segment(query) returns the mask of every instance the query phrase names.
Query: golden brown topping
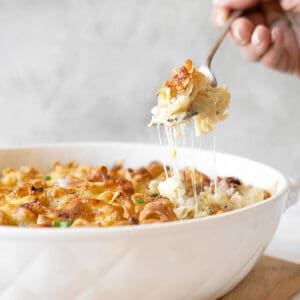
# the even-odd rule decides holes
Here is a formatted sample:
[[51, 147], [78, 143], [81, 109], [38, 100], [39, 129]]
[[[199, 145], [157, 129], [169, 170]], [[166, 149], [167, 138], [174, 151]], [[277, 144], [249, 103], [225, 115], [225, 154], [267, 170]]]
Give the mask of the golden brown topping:
[[38, 193], [43, 192], [47, 187], [47, 183], [43, 180], [39, 180], [37, 179], [32, 181], [31, 190], [32, 195], [34, 193]]
[[117, 191], [110, 202], [111, 205], [122, 207], [124, 211], [124, 213], [123, 215], [125, 219], [136, 219], [135, 210], [135, 206], [132, 200], [131, 199], [130, 195], [127, 194], [122, 191]]
[[55, 168], [62, 165], [57, 161], [53, 161], [51, 165], [51, 168], [52, 170], [57, 169]]
[[126, 194], [130, 194], [130, 195], [134, 193], [134, 190], [133, 183], [126, 179], [121, 178], [117, 179], [112, 179], [108, 180], [105, 182], [105, 186], [109, 189], [120, 190]]
[[[173, 221], [180, 219], [190, 218], [194, 216], [194, 211], [190, 211], [192, 205], [188, 204], [186, 208], [181, 208], [176, 201], [181, 194], [180, 190], [175, 193], [178, 197], [173, 198], [164, 194], [158, 189], [158, 185], [167, 182], [163, 165], [158, 162], [152, 162], [148, 166], [135, 169], [125, 169], [121, 162], [110, 169], [104, 166], [93, 167], [72, 162], [64, 165], [57, 162], [53, 164], [53, 169], [45, 173], [30, 167], [22, 167], [16, 170], [6, 169], [0, 178], [0, 225], [34, 226], [39, 227], [118, 226]], [[205, 189], [209, 189], [209, 193], [203, 199], [208, 216], [235, 208], [233, 201], [229, 206], [225, 207], [224, 202], [215, 205], [205, 204], [214, 187], [210, 185], [210, 178], [197, 170], [185, 169], [181, 173], [185, 184], [186, 192], [192, 194], [194, 180], [197, 192], [206, 193]], [[231, 187], [231, 193], [241, 193], [249, 195], [254, 191], [256, 196], [266, 198], [271, 195], [267, 192], [259, 189], [255, 191], [248, 186], [240, 185], [236, 178], [220, 178], [219, 185], [224, 184], [225, 188]]]
[[[182, 67], [176, 68], [172, 71], [170, 80], [169, 80], [165, 82], [164, 81], [163, 88], [158, 91], [158, 96], [161, 96], [166, 97], [165, 92], [166, 94], [165, 88], [169, 89], [171, 97], [175, 98], [179, 95], [186, 93], [190, 93], [192, 90], [193, 86], [195, 83], [195, 79], [193, 76], [193, 69], [194, 71], [193, 65], [191, 60], [186, 60], [183, 65]], [[198, 74], [201, 74], [204, 79], [204, 75], [200, 73]]]
[[147, 170], [149, 171], [152, 176], [152, 178], [158, 177], [159, 176], [164, 173], [164, 169], [163, 165], [159, 162], [158, 161], [154, 161], [152, 162], [147, 166]]
[[90, 205], [88, 204], [94, 204], [95, 202], [96, 201], [101, 202], [98, 200], [83, 198], [74, 198], [76, 197], [72, 198], [62, 205], [61, 209], [56, 210], [56, 218], [59, 220], [74, 220], [78, 218], [84, 218], [88, 219], [93, 218], [94, 215]]
[[187, 193], [192, 195], [194, 193], [195, 189], [197, 193], [201, 192], [204, 188], [205, 187], [209, 186], [211, 182], [210, 178], [205, 174], [198, 171], [199, 170], [189, 168], [185, 168], [181, 173], [182, 175], [182, 179], [186, 187], [187, 191]]
[[238, 178], [234, 177], [226, 177], [225, 180], [228, 186], [228, 187], [232, 188], [230, 187], [236, 188], [242, 184], [242, 183]]
[[34, 198], [32, 201], [24, 203], [21, 205], [19, 206], [25, 208], [36, 214], [36, 215], [43, 214], [47, 211], [46, 207], [42, 204], [38, 198]]
[[160, 197], [155, 200], [151, 202], [146, 204], [139, 217], [139, 223], [142, 224], [161, 222], [175, 221], [179, 219], [177, 217], [173, 210], [173, 204], [168, 199], [163, 197]]
[[118, 178], [122, 176], [123, 162], [122, 160], [118, 161], [112, 166], [112, 167], [109, 171], [108, 173], [110, 176]]
[[210, 213], [211, 215], [223, 213], [224, 212], [220, 207], [218, 204], [213, 204], [212, 206], [211, 204]]
[[76, 168], [78, 166], [77, 162], [73, 161], [72, 161], [68, 163], [67, 166], [69, 168]]
[[98, 181], [100, 182], [105, 181], [108, 177], [108, 171], [106, 167], [104, 166], [100, 166], [93, 170], [89, 178], [90, 181]]
[[30, 194], [31, 192], [31, 184], [28, 184], [28, 183], [18, 187], [11, 192], [8, 196], [8, 198], [19, 198], [24, 197]]
[[6, 214], [2, 211], [0, 209], [0, 225], [7, 225], [8, 223]]
[[267, 199], [271, 197], [271, 193], [270, 192], [265, 190], [264, 193], [264, 199]]
[[145, 167], [134, 170], [132, 169], [127, 169], [124, 174], [126, 179], [127, 179], [131, 182], [132, 182], [134, 190], [138, 190], [146, 193], [147, 191], [149, 182], [150, 182], [153, 178], [151, 174]]
[[46, 193], [46, 197], [49, 198], [50, 201], [54, 199], [52, 198], [60, 198], [70, 193], [72, 193], [72, 190], [68, 190], [64, 188], [60, 187], [51, 187], [47, 189]]
[[51, 218], [44, 215], [38, 215], [37, 220], [37, 225], [48, 227], [51, 227], [52, 225], [52, 220]]
[[72, 227], [92, 227], [101, 226], [101, 223], [97, 222], [90, 222], [84, 219], [80, 218], [78, 218], [72, 225]]
[[23, 207], [19, 207], [15, 209], [13, 216], [17, 224], [21, 226], [27, 226], [35, 224], [37, 219], [37, 215], [28, 209]]

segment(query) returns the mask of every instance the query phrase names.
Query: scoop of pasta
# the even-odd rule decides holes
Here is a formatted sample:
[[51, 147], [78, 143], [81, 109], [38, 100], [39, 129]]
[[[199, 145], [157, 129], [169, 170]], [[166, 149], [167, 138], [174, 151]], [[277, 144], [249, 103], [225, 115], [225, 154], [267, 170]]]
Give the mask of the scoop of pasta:
[[160, 124], [168, 126], [174, 126], [186, 122], [189, 118], [189, 116], [194, 115], [194, 119], [196, 131], [196, 135], [210, 132], [218, 121], [222, 121], [228, 116], [225, 112], [229, 105], [230, 101], [230, 95], [226, 87], [213, 87], [208, 78], [194, 67], [191, 60], [186, 60], [182, 67], [174, 69], [169, 80], [165, 82], [162, 87], [158, 92], [158, 105], [154, 107], [151, 111], [153, 115], [150, 125]]

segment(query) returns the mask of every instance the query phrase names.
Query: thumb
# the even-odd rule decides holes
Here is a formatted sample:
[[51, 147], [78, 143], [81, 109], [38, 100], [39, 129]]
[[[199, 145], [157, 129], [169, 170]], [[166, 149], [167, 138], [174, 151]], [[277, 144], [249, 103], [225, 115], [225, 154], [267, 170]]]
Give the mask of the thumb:
[[263, 2], [263, 0], [213, 0], [213, 4], [226, 7], [230, 9], [248, 9], [254, 7], [261, 2]]

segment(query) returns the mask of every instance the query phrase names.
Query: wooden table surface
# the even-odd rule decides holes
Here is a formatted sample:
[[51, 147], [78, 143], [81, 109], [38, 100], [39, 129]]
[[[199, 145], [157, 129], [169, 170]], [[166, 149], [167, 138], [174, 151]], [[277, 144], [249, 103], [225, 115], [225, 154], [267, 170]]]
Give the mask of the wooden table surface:
[[287, 300], [300, 291], [300, 265], [273, 258], [266, 256], [262, 257], [253, 270], [235, 289], [225, 296], [220, 299], [222, 300]]

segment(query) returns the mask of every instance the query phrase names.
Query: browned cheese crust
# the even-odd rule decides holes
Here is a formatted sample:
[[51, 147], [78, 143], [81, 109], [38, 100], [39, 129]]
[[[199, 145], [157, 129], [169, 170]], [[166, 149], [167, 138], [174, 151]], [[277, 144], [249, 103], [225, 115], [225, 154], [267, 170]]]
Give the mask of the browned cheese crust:
[[52, 165], [51, 171], [47, 173], [41, 172], [32, 167], [22, 167], [18, 170], [8, 169], [3, 170], [0, 182], [0, 225], [35, 226], [55, 226], [55, 224], [68, 224], [74, 226], [105, 226], [138, 224], [173, 221], [178, 220], [173, 210], [173, 204], [166, 198], [156, 195], [150, 195], [148, 188], [149, 182], [158, 177], [164, 178], [163, 167], [159, 162], [152, 162], [148, 166], [136, 169], [124, 168], [121, 161], [108, 170], [105, 166], [94, 167], [83, 165], [78, 165], [74, 161], [64, 166], [55, 161]]
[[[18, 170], [10, 169], [3, 170], [0, 179], [0, 225], [50, 227], [55, 226], [59, 227], [96, 226], [132, 225], [174, 221], [178, 220], [173, 203], [169, 199], [158, 194], [151, 194], [149, 183], [154, 180], [165, 181], [164, 166], [158, 162], [153, 162], [146, 166], [137, 169], [125, 168], [120, 161], [109, 169], [103, 165], [95, 167], [84, 165], [78, 165], [75, 161], [64, 165], [54, 161], [49, 172], [42, 172], [32, 167], [22, 167]], [[194, 174], [197, 193], [201, 192], [202, 187], [210, 187], [210, 178], [196, 170]], [[187, 193], [192, 193], [193, 188], [191, 178], [191, 170], [185, 168], [182, 172], [182, 177], [186, 184]], [[227, 185], [236, 188], [240, 185], [239, 179], [230, 178], [226, 180]], [[222, 213], [221, 208], [216, 206], [210, 214]]]

